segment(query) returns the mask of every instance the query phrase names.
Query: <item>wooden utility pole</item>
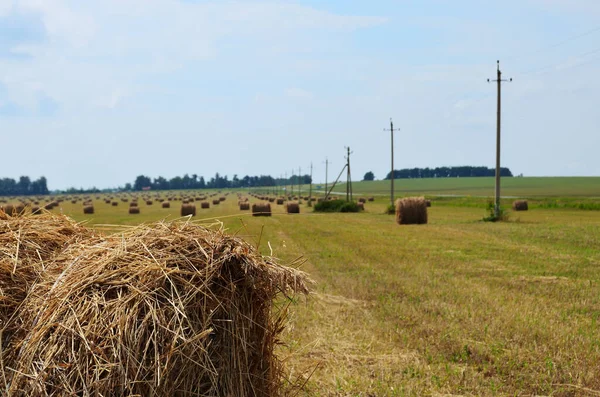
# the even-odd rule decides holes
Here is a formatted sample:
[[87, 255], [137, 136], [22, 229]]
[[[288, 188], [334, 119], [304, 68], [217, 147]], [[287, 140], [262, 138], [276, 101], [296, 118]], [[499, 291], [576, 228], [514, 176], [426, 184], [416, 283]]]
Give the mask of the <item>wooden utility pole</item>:
[[495, 183], [495, 193], [494, 216], [499, 219], [500, 213], [500, 184], [501, 176], [500, 178], [501, 168], [500, 161], [501, 153], [501, 82], [512, 82], [512, 78], [505, 80], [502, 79], [502, 74], [499, 67], [499, 59], [497, 62], [497, 80], [486, 79], [489, 82], [493, 81], [497, 83], [497, 123], [496, 146], [496, 160]]
[[309, 204], [312, 200], [312, 183], [313, 169], [313, 165], [311, 161], [310, 168], [310, 179], [309, 196]]
[[347, 158], [346, 156], [347, 162], [346, 166], [347, 168], [347, 184], [346, 201], [351, 201], [352, 199], [351, 175], [350, 168], [350, 156], [351, 152], [349, 147], [347, 147]]
[[298, 185], [298, 192], [299, 200], [301, 200], [301, 171], [301, 167], [299, 167]]
[[325, 196], [326, 200], [328, 196], [328, 165], [332, 163], [328, 161], [327, 156], [325, 161], [326, 167], [326, 189], [325, 187], [326, 197]]
[[[392, 207], [394, 204], [394, 171], [394, 145], [393, 140], [394, 132], [394, 128], [392, 119], [390, 117], [390, 129], [389, 129], [391, 136], [391, 171], [390, 175], [391, 185], [390, 197]], [[384, 131], [389, 131], [385, 129], [384, 129]]]

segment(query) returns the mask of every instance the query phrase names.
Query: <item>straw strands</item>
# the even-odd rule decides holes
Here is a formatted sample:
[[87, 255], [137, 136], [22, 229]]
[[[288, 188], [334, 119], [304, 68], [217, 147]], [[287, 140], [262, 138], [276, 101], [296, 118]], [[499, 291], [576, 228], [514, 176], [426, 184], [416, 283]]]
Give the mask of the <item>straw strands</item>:
[[427, 206], [426, 200], [422, 197], [409, 197], [396, 200], [396, 222], [399, 224], [427, 224], [428, 221]]
[[17, 310], [34, 285], [45, 271], [50, 261], [57, 253], [61, 252], [71, 244], [81, 240], [91, 238], [94, 234], [89, 230], [84, 228], [67, 217], [46, 212], [34, 216], [10, 217], [0, 211], [0, 327], [2, 327], [2, 350], [11, 342], [11, 338], [16, 329], [22, 329], [21, 319]]
[[[273, 301], [278, 293], [308, 293], [309, 280], [304, 272], [278, 265], [274, 258], [261, 256], [255, 248], [242, 240], [189, 222], [175, 222], [140, 226], [112, 236], [72, 242], [69, 248], [56, 255], [37, 276], [39, 281], [26, 297], [12, 321], [20, 321], [20, 337], [12, 339], [2, 353], [3, 394], [10, 396], [48, 395], [115, 396], [131, 395], [148, 396], [275, 396], [281, 394], [282, 367], [273, 350], [283, 326], [284, 310], [273, 309]], [[38, 229], [34, 224], [29, 233]]]

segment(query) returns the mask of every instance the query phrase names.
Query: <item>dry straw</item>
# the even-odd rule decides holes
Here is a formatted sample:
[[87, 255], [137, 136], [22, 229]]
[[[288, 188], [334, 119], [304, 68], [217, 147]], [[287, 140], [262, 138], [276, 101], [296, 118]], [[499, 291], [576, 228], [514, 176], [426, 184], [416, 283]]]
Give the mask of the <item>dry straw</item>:
[[282, 392], [282, 365], [272, 351], [283, 328], [283, 310], [273, 310], [273, 300], [280, 292], [307, 293], [309, 280], [303, 272], [278, 265], [274, 259], [261, 256], [254, 247], [240, 239], [187, 222], [178, 222], [136, 227], [123, 234], [75, 243], [54, 258], [31, 293], [23, 301], [18, 317], [25, 332], [18, 341], [13, 340], [3, 358], [3, 395], [14, 396], [50, 395], [61, 396], [276, 396]]
[[84, 228], [67, 217], [50, 213], [45, 211], [36, 216], [10, 217], [0, 210], [0, 325], [2, 329], [2, 340], [0, 358], [3, 359], [4, 350], [11, 342], [16, 331], [24, 329], [22, 319], [17, 310], [30, 292], [34, 285], [45, 271], [50, 261], [57, 253], [61, 252], [71, 244], [83, 239], [89, 239], [94, 234], [89, 230]]
[[427, 224], [428, 221], [427, 206], [426, 200], [422, 197], [409, 197], [396, 200], [396, 222], [399, 224]]
[[517, 200], [515, 201], [514, 201], [512, 206], [513, 210], [518, 211], [527, 211], [528, 209], [528, 202], [525, 200]]
[[262, 203], [257, 203], [252, 205], [252, 216], [270, 216], [272, 215], [270, 203], [266, 202]]

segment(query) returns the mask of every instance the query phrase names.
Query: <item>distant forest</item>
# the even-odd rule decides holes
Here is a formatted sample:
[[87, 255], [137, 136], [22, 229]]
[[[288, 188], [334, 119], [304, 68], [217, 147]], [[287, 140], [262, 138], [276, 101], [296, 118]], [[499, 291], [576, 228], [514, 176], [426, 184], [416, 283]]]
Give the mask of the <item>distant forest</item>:
[[[406, 179], [429, 178], [444, 178], [467, 177], [491, 177], [495, 176], [495, 168], [490, 168], [482, 166], [458, 166], [454, 167], [419, 168], [394, 170], [394, 179]], [[501, 177], [512, 177], [513, 175], [509, 168], [501, 167], [500, 172]], [[391, 176], [391, 171], [386, 175], [385, 180], [389, 180]]]
[[191, 175], [186, 174], [182, 177], [179, 176], [169, 179], [160, 176], [153, 179], [147, 176], [141, 175], [136, 178], [134, 184], [126, 184], [124, 190], [132, 190], [136, 191], [149, 190], [206, 189], [238, 188], [245, 187], [261, 187], [281, 185], [290, 185], [307, 184], [311, 183], [311, 179], [310, 175], [304, 175], [300, 176], [294, 175], [288, 178], [275, 178], [266, 175], [256, 176], [245, 176], [241, 179], [235, 174], [231, 180], [226, 176], [221, 176], [218, 172], [216, 175], [208, 180], [201, 176], [195, 174]]
[[13, 196], [36, 195], [45, 195], [49, 194], [46, 178], [42, 176], [37, 180], [33, 181], [27, 176], [21, 176], [18, 181], [11, 178], [4, 178], [0, 179], [0, 196]]

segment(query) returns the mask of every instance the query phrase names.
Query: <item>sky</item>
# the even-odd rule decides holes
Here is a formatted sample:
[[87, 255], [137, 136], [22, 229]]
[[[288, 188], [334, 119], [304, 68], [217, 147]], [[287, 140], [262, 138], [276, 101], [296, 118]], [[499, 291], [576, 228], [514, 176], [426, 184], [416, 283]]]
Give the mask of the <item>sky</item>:
[[314, 181], [325, 181], [325, 160], [330, 161], [328, 180], [335, 178], [345, 163], [346, 147], [350, 147], [352, 180], [360, 180], [369, 170], [382, 180], [390, 170], [390, 120], [394, 120], [394, 168], [476, 165], [495, 167], [496, 117], [496, 83], [496, 63], [499, 59], [503, 78], [514, 80], [502, 85], [502, 165], [524, 176], [600, 176], [600, 78], [600, 1], [594, 0], [328, 0], [199, 1], [195, 0], [0, 0], [0, 177], [46, 176], [49, 189], [120, 187], [142, 174], [155, 178], [197, 174], [208, 179], [217, 173], [228, 176], [309, 174], [312, 162]]

